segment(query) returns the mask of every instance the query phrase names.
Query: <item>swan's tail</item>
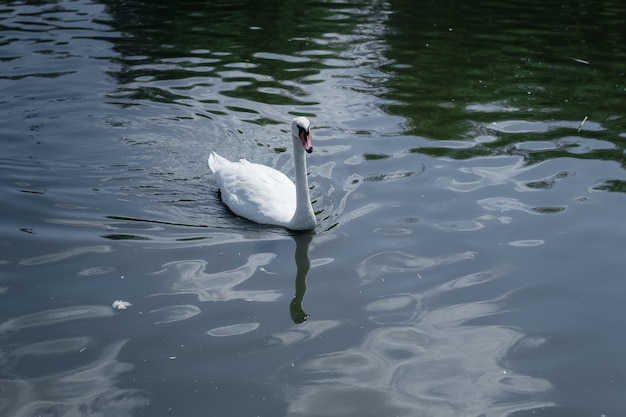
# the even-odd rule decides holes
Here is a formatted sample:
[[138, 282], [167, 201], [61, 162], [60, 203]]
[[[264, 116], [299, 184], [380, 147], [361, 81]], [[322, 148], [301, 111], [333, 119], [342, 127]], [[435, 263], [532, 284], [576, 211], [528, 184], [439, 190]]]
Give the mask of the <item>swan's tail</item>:
[[208, 159], [208, 163], [209, 167], [214, 174], [219, 168], [219, 166], [229, 162], [228, 160], [222, 157], [216, 153], [212, 151]]

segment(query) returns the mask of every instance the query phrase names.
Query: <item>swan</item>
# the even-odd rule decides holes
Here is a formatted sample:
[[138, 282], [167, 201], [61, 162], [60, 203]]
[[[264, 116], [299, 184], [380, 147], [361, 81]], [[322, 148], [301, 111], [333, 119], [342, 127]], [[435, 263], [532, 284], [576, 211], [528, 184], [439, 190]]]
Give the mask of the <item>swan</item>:
[[234, 163], [212, 151], [208, 159], [209, 167], [215, 176], [222, 202], [235, 214], [260, 224], [278, 225], [291, 230], [307, 230], [315, 228], [316, 220], [310, 200], [305, 156], [304, 152], [311, 153], [313, 149], [310, 130], [310, 121], [304, 117], [295, 117], [291, 124], [291, 134], [293, 143], [295, 172], [295, 184], [282, 172], [267, 166], [250, 162], [244, 159]]

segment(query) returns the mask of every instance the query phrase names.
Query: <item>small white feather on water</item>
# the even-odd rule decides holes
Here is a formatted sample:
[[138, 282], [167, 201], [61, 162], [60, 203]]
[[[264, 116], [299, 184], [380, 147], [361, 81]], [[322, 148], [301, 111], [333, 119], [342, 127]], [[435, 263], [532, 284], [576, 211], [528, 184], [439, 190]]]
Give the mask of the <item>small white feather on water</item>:
[[115, 300], [112, 304], [112, 306], [114, 309], [121, 310], [127, 309], [129, 307], [133, 305], [129, 302], [121, 300]]

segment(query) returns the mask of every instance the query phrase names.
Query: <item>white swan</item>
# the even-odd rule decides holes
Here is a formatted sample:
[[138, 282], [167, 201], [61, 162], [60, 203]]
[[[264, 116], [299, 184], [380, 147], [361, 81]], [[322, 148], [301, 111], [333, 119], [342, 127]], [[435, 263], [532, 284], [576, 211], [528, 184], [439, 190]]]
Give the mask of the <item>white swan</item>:
[[292, 230], [306, 230], [315, 228], [316, 221], [309, 194], [305, 156], [304, 151], [311, 153], [313, 149], [311, 140], [309, 119], [303, 117], [295, 117], [291, 124], [291, 130], [293, 143], [295, 172], [295, 184], [283, 173], [267, 166], [249, 162], [243, 158], [238, 162], [231, 162], [212, 151], [208, 159], [208, 164], [216, 178], [222, 200], [230, 209], [235, 214], [261, 224], [279, 225]]

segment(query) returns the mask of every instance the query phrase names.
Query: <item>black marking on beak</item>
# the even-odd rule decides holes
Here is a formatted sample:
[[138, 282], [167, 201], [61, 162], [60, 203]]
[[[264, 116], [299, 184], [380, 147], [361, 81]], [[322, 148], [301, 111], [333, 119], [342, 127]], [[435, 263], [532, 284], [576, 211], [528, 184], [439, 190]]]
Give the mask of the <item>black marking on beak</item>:
[[300, 126], [298, 126], [299, 130], [299, 137], [304, 148], [307, 153], [312, 153], [313, 149], [313, 147], [311, 144], [310, 130], [304, 128]]

